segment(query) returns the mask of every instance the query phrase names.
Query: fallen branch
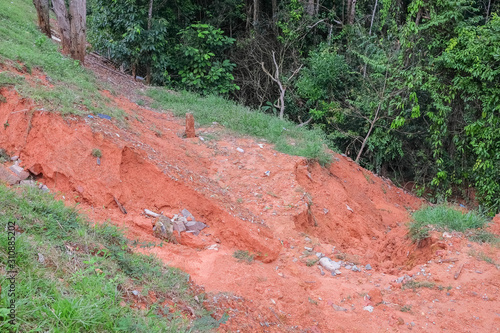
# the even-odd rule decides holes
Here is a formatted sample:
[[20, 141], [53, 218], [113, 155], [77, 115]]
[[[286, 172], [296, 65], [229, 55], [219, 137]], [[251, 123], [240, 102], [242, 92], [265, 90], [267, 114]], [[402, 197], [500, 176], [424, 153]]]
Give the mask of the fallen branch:
[[455, 280], [458, 279], [462, 271], [464, 265], [463, 263], [455, 274], [454, 277]]
[[116, 198], [116, 197], [113, 196], [114, 199], [119, 208], [123, 214], [127, 214], [127, 212], [123, 206], [123, 204], [122, 206], [119, 202]]

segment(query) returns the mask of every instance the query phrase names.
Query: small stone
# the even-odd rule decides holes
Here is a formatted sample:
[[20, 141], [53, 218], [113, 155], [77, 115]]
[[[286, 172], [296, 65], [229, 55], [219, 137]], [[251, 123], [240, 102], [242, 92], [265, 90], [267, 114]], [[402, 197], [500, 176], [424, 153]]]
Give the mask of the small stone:
[[311, 239], [308, 237], [306, 237], [305, 240], [307, 242], [311, 242]]
[[218, 251], [219, 247], [219, 244], [214, 244], [210, 246], [206, 249], [209, 250], [213, 250]]
[[365, 270], [371, 270], [372, 268], [370, 264], [368, 264], [365, 266]]
[[39, 253], [38, 254], [38, 261], [43, 264], [45, 262], [45, 258], [44, 258], [43, 254]]
[[325, 268], [327, 270], [331, 272], [336, 272], [334, 273], [339, 274], [335, 271], [338, 271], [341, 267], [341, 262], [337, 262], [333, 261], [327, 257], [324, 257], [319, 260], [319, 264]]
[[20, 158], [17, 156], [12, 156], [11, 159], [11, 161], [16, 161]]
[[50, 192], [50, 190], [46, 185], [42, 184], [41, 185], [39, 188], [42, 192], [46, 193]]
[[351, 265], [347, 265], [344, 267], [348, 270], [349, 270], [353, 267]]
[[373, 308], [374, 310], [373, 306], [366, 306], [362, 309], [369, 312], [371, 312], [369, 313], [373, 312]]
[[36, 181], [32, 180], [22, 180], [20, 183], [20, 185], [24, 186], [35, 187], [37, 186]]
[[13, 165], [8, 168], [13, 172], [22, 180], [24, 180], [28, 178], [29, 176], [29, 172], [25, 171], [22, 167], [15, 165]]
[[347, 309], [336, 305], [334, 304], [332, 304], [333, 309], [336, 311], [342, 311], [347, 312]]
[[186, 230], [191, 231], [196, 231], [198, 232], [206, 228], [207, 226], [207, 225], [201, 222], [196, 221], [193, 221], [185, 223]]
[[133, 290], [132, 293], [133, 295], [138, 296], [139, 294], [140, 293], [136, 290]]
[[309, 247], [304, 247], [305, 250], [312, 252], [313, 250], [313, 248]]
[[100, 167], [101, 161], [101, 160], [98, 156], [96, 159], [97, 166], [98, 164]]
[[270, 171], [267, 171], [263, 174], [266, 176], [270, 176]]
[[350, 269], [354, 272], [360, 272], [361, 270], [355, 265]]
[[183, 217], [184, 216], [186, 218], [190, 217], [193, 220], [191, 221], [195, 221], [195, 219], [193, 215], [186, 209], [182, 209], [181, 213]]
[[195, 132], [195, 124], [194, 117], [192, 113], [186, 113], [186, 128], [185, 133], [187, 138], [192, 138], [196, 137]]
[[237, 151], [241, 153], [244, 153], [244, 150], [243, 149], [238, 147], [239, 148], [236, 148]]
[[323, 254], [319, 252], [317, 252], [316, 255], [318, 258], [322, 258], [323, 256]]

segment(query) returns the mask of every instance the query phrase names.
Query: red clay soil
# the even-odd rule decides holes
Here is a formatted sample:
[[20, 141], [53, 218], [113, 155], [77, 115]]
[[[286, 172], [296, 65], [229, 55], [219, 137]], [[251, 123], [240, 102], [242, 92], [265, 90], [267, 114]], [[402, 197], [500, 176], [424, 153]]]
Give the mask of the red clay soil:
[[[333, 164], [326, 168], [300, 157], [290, 156], [274, 151], [272, 145], [262, 140], [232, 135], [218, 124], [197, 129], [198, 138], [184, 139], [184, 120], [175, 118], [167, 111], [161, 113], [140, 107], [123, 97], [104, 93], [127, 114], [125, 127], [115, 120], [61, 115], [39, 111], [32, 101], [20, 98], [14, 91], [5, 88], [0, 91], [8, 102], [0, 104], [0, 123], [9, 125], [0, 127], [0, 147], [20, 157], [22, 165], [69, 204], [78, 203], [91, 219], [101, 222], [107, 220], [125, 229], [130, 240], [160, 243], [153, 235], [151, 219], [143, 214], [144, 208], [171, 216], [186, 208], [199, 220], [210, 226], [198, 236], [183, 233], [178, 243], [136, 250], [156, 255], [169, 265], [177, 267], [189, 273], [193, 281], [211, 294], [206, 305], [215, 311], [219, 319], [225, 311], [231, 319], [218, 330], [223, 332], [395, 332], [412, 330], [419, 332], [498, 332], [500, 325], [500, 293], [499, 248], [470, 242], [460, 234], [435, 234], [417, 246], [407, 239], [409, 213], [421, 206], [423, 202], [390, 182], [360, 167], [347, 157], [335, 155]], [[340, 275], [323, 274], [315, 262], [317, 252], [359, 268], [359, 273], [342, 266]], [[232, 257], [236, 250], [249, 251], [256, 259], [249, 264]], [[490, 226], [491, 231], [500, 234], [500, 216]], [[100, 165], [92, 154], [93, 148], [101, 151]], [[114, 197], [125, 207], [127, 214], [121, 212]]]

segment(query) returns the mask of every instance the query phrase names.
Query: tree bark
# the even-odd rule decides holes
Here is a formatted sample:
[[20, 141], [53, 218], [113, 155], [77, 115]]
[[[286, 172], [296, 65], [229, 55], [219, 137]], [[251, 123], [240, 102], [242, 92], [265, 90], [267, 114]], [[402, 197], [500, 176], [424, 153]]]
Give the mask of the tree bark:
[[356, 4], [357, 0], [349, 0], [348, 13], [348, 24], [353, 24], [355, 20], [355, 12]]
[[57, 20], [61, 37], [62, 53], [66, 55], [70, 55], [71, 47], [70, 27], [68, 11], [64, 0], [52, 0], [54, 10]]
[[259, 4], [259, 0], [253, 0], [253, 26], [255, 29], [257, 25], [259, 20], [259, 12], [260, 8]]
[[71, 42], [71, 57], [76, 60], [79, 60], [83, 65], [85, 60], [86, 48], [86, 0], [71, 0], [69, 9], [70, 11]]
[[49, 17], [49, 5], [48, 0], [33, 0], [34, 5], [37, 11], [38, 23], [39, 29], [40, 27], [41, 32], [48, 36], [50, 38], [52, 37], [51, 34], [50, 22]]
[[[150, 0], [148, 14], [148, 30], [151, 30], [152, 24], [152, 20], [153, 4], [154, 0]], [[146, 84], [148, 84], [148, 86], [151, 82], [151, 63], [149, 62], [146, 67]], [[151, 57], [150, 55], [148, 60], [151, 61]]]
[[79, 60], [83, 65], [86, 51], [86, 0], [71, 0], [69, 3], [69, 12], [64, 0], [52, 0], [54, 11], [56, 15], [61, 36], [62, 50], [62, 54], [69, 55], [74, 59]]

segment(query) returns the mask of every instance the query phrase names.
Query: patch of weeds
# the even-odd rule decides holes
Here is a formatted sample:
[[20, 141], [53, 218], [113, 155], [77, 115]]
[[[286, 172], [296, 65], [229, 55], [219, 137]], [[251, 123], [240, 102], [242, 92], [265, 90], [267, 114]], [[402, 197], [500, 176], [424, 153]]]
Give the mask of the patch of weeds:
[[418, 210], [413, 213], [413, 222], [410, 223], [409, 228], [409, 233], [412, 240], [417, 242], [428, 237], [429, 231], [432, 229], [443, 231], [449, 231], [453, 230], [463, 232], [476, 229], [482, 229], [487, 225], [488, 220], [474, 211], [463, 213], [446, 205], [438, 205], [433, 207], [427, 206]]
[[315, 265], [319, 260], [320, 259], [308, 259], [306, 262], [306, 266], [311, 267]]
[[[6, 321], [0, 321], [0, 331], [31, 332], [35, 331], [52, 332], [57, 328], [65, 332], [186, 332], [193, 324], [179, 313], [170, 314], [169, 320], [159, 320], [163, 315], [154, 304], [146, 304], [148, 311], [140, 311], [127, 306], [119, 306], [122, 300], [126, 301], [130, 291], [138, 287], [143, 291], [149, 291], [158, 296], [167, 294], [178, 303], [188, 306], [193, 310], [196, 318], [203, 318], [210, 314], [195, 300], [190, 290], [187, 275], [179, 270], [165, 266], [156, 258], [133, 253], [127, 244], [127, 240], [120, 229], [107, 223], [92, 225], [73, 208], [66, 207], [62, 201], [56, 201], [52, 195], [29, 187], [11, 190], [0, 184], [0, 225], [16, 224], [21, 233], [17, 234], [15, 242], [16, 251], [15, 270], [19, 272], [16, 278], [16, 315], [21, 319], [14, 328]], [[0, 315], [8, 309], [9, 301], [7, 276], [1, 275], [2, 296], [0, 302]], [[6, 267], [10, 243], [7, 237], [0, 237], [0, 267]], [[40, 261], [40, 253], [44, 259]]]
[[1, 94], [0, 95], [0, 105], [2, 103], [6, 103], [7, 101], [6, 97]]
[[447, 286], [447, 287], [440, 285], [436, 288], [438, 288], [438, 290], [443, 291], [445, 289], [448, 291], [452, 289], [452, 286]]
[[216, 121], [225, 127], [241, 134], [263, 138], [275, 145], [275, 149], [287, 154], [301, 156], [318, 161], [324, 165], [331, 162], [331, 156], [325, 149], [327, 141], [326, 136], [320, 129], [308, 129], [304, 127], [297, 127], [295, 123], [287, 120], [282, 120], [276, 117], [259, 111], [255, 111], [219, 96], [211, 96], [201, 97], [195, 94], [185, 91], [173, 94], [164, 88], [149, 88], [146, 94], [154, 100], [153, 108], [171, 109], [176, 116], [185, 116], [186, 112], [192, 112], [197, 122], [201, 125], [209, 125]]
[[136, 103], [137, 105], [142, 107], [146, 105], [146, 102], [142, 99], [138, 99]]
[[238, 198], [237, 201], [238, 204], [242, 204], [243, 203], [243, 199], [242, 198]]
[[404, 283], [403, 282], [402, 289], [404, 290], [409, 289], [413, 289], [411, 290], [416, 291], [416, 289], [422, 288], [426, 288], [433, 289], [435, 286], [435, 284], [431, 282], [425, 281], [419, 281], [411, 280]]
[[467, 232], [466, 233], [466, 237], [470, 240], [474, 242], [481, 243], [500, 244], [500, 238], [494, 234], [482, 228], [480, 229], [471, 230]]
[[5, 149], [0, 148], [0, 163], [4, 163], [10, 160], [10, 156], [9, 155]]
[[371, 178], [369, 174], [365, 172], [362, 172], [363, 175], [368, 183], [373, 184], [374, 182]]
[[275, 192], [269, 191], [265, 193], [267, 193], [267, 194], [273, 197], [278, 198], [280, 197], [274, 193]]
[[14, 2], [0, 1], [1, 24], [0, 29], [0, 61], [9, 67], [17, 68], [19, 72], [30, 74], [33, 68], [38, 68], [46, 74], [51, 85], [31, 84], [20, 75], [16, 75], [0, 73], [0, 86], [15, 85], [17, 91], [21, 96], [30, 98], [44, 105], [45, 111], [56, 111], [65, 114], [77, 114], [102, 113], [121, 119], [125, 116], [123, 111], [109, 106], [109, 100], [101, 94], [100, 89], [104, 87], [89, 70], [79, 64], [79, 62], [61, 55], [58, 44], [43, 35], [35, 24], [36, 20], [36, 11], [31, 1], [22, 0]]
[[405, 312], [410, 313], [412, 309], [412, 305], [407, 305], [403, 306], [400, 310], [401, 312]]
[[245, 263], [250, 264], [252, 263], [254, 259], [254, 255], [251, 254], [247, 251], [242, 250], [238, 250], [233, 253], [233, 257], [237, 259], [238, 259], [239, 262], [247, 262]]
[[309, 303], [316, 305], [318, 305], [318, 302], [315, 300], [309, 297], [308, 299]]
[[488, 255], [481, 251], [471, 250], [468, 254], [473, 257], [477, 258], [479, 260], [484, 261], [490, 264], [497, 266], [497, 264], [494, 259], [488, 256]]
[[101, 158], [102, 157], [102, 153], [100, 149], [96, 148], [95, 147], [92, 151], [91, 155], [92, 153], [92, 157], [93, 156], [97, 158]]

